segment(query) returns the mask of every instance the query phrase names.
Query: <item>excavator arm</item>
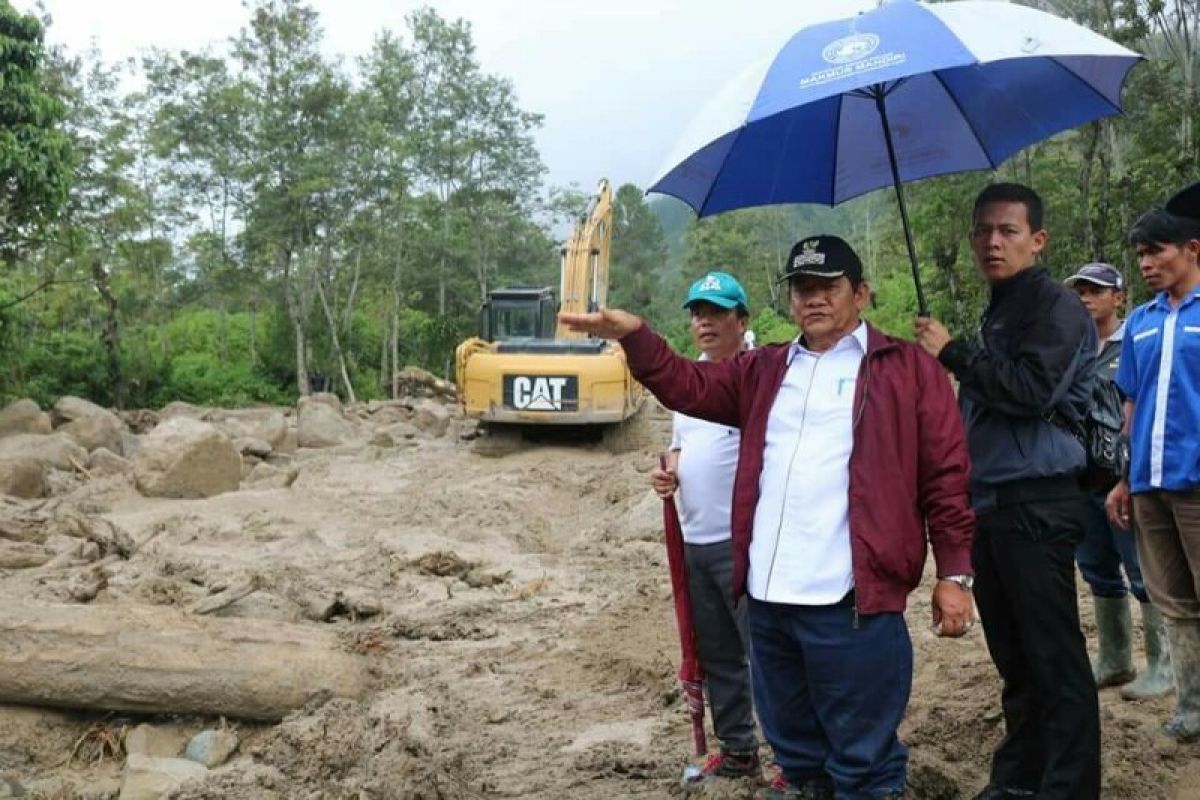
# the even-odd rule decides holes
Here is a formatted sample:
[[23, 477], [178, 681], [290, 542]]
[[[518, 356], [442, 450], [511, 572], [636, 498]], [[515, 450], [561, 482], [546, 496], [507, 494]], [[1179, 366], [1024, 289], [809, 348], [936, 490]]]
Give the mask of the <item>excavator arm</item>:
[[[608, 180], [600, 180], [597, 192], [561, 251], [560, 311], [578, 313], [595, 310], [606, 305], [608, 289], [613, 216], [613, 196]], [[558, 339], [573, 339], [584, 338], [585, 334], [574, 332], [559, 323], [554, 337]]]

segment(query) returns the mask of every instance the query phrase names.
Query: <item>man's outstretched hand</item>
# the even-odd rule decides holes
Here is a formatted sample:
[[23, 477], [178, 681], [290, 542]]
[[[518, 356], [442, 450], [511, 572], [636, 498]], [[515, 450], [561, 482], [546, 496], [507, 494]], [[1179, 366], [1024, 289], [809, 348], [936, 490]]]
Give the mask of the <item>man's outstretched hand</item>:
[[605, 308], [595, 312], [585, 313], [559, 313], [559, 320], [574, 331], [585, 333], [606, 339], [618, 339], [637, 330], [643, 323], [639, 317], [619, 309]]

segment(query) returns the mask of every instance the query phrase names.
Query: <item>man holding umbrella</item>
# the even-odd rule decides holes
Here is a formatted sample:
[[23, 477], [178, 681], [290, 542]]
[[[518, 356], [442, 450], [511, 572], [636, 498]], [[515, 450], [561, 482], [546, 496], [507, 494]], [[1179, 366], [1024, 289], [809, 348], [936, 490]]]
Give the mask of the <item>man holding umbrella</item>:
[[975, 261], [992, 292], [977, 338], [953, 340], [940, 322], [919, 318], [915, 325], [919, 344], [944, 364], [960, 381], [959, 401], [970, 447], [972, 501], [978, 521], [973, 553], [976, 595], [991, 656], [1002, 678], [1006, 735], [995, 752], [989, 785], [979, 797], [983, 800], [1035, 796], [1041, 800], [1093, 800], [1100, 791], [1100, 733], [1097, 695], [1076, 603], [1074, 552], [1083, 535], [1085, 497], [1078, 478], [1087, 463], [1086, 452], [1069, 428], [1082, 422], [1094, 387], [1098, 341], [1095, 327], [1077, 296], [1035, 263], [1047, 241], [1041, 200], [1033, 190], [1017, 184], [992, 184], [975, 199], [970, 242]]
[[[733, 597], [733, 566], [730, 524], [732, 495], [740, 440], [738, 429], [676, 413], [671, 444], [665, 465], [650, 474], [654, 491], [664, 499], [673, 498], [678, 511], [696, 651], [706, 679], [715, 732], [722, 748], [699, 769], [685, 778], [685, 789], [698, 788], [714, 777], [761, 777], [749, 674], [745, 603]], [[725, 272], [711, 271], [692, 284], [683, 307], [689, 311], [691, 336], [704, 361], [721, 362], [734, 357], [744, 349], [749, 314], [747, 293], [735, 277]]]
[[907, 706], [912, 674], [912, 648], [903, 614], [907, 596], [920, 581], [929, 541], [940, 576], [932, 595], [933, 622], [941, 636], [962, 636], [973, 622], [969, 557], [973, 518], [968, 502], [966, 445], [949, 382], [940, 366], [913, 344], [885, 336], [860, 319], [870, 295], [857, 254], [837, 236], [812, 236], [795, 244], [786, 265], [791, 311], [802, 334], [790, 343], [761, 347], [722, 362], [694, 362], [679, 356], [637, 316], [615, 309], [560, 316], [573, 329], [620, 341], [634, 375], [670, 409], [742, 430], [732, 512], [735, 597], [749, 591], [752, 676], [757, 712], [784, 779], [760, 793], [765, 798], [902, 798], [908, 754], [895, 733]]

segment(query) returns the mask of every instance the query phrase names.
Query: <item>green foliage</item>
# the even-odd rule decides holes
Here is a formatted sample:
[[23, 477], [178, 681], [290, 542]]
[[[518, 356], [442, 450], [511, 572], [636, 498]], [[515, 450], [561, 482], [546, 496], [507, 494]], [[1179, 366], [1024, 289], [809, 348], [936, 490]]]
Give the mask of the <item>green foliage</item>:
[[[449, 377], [454, 346], [475, 331], [477, 306], [491, 287], [558, 284], [556, 240], [565, 211], [578, 212], [578, 193], [543, 191], [544, 170], [533, 137], [543, 118], [520, 105], [511, 82], [480, 64], [469, 24], [421, 8], [397, 31], [380, 31], [369, 51], [349, 64], [327, 55], [320, 17], [305, 0], [249, 0], [243, 26], [222, 50], [150, 53], [138, 67], [103, 63], [94, 51], [73, 57], [43, 48], [41, 23], [0, 1], [0, 249], [11, 255], [0, 288], [0, 399], [28, 395], [44, 403], [69, 392], [107, 403], [157, 405], [181, 398], [200, 403], [284, 402], [309, 389], [312, 377], [328, 377], [342, 396], [377, 397], [389, 392], [391, 371], [412, 364]], [[933, 314], [959, 334], [972, 332], [987, 296], [966, 240], [972, 198], [990, 180], [1019, 180], [1043, 193], [1051, 239], [1044, 263], [1061, 278], [1085, 261], [1108, 260], [1127, 271], [1136, 302], [1147, 297], [1123, 236], [1138, 215], [1200, 172], [1196, 44], [1185, 40], [1200, 11], [1188, 3], [1061, 0], [1057, 9], [1149, 56], [1127, 81], [1125, 114], [1075, 129], [1017, 154], [997, 170], [931, 179], [906, 186], [916, 247]], [[684, 205], [625, 184], [616, 192], [610, 303], [642, 313], [680, 349], [694, 355], [682, 301], [687, 284], [710, 269], [730, 270], [747, 288], [759, 342], [786, 341], [796, 334], [777, 277], [793, 242], [818, 232], [843, 235], [860, 251], [875, 296], [866, 316], [889, 334], [909, 337], [916, 304], [894, 194], [883, 190], [836, 207], [784, 206], [737, 211], [698, 221]]]
[[611, 290], [609, 296], [609, 305], [627, 309], [646, 316], [655, 326], [669, 318], [678, 307], [678, 300], [662, 289], [671, 283], [668, 277], [668, 248], [659, 221], [645, 200], [642, 190], [630, 184], [624, 184], [617, 189], [614, 199], [614, 229], [612, 235], [611, 264]]
[[95, 337], [82, 332], [68, 331], [55, 331], [40, 336], [36, 342], [18, 351], [19, 360], [15, 365], [16, 376], [3, 393], [10, 399], [18, 397], [30, 397], [44, 407], [49, 407], [59, 396], [70, 395], [91, 398], [98, 402], [106, 404], [111, 401], [102, 346]]
[[43, 26], [35, 17], [18, 13], [8, 0], [0, 0], [0, 85], [3, 89], [0, 105], [0, 249], [10, 255], [39, 227], [53, 220], [66, 201], [71, 183], [74, 156], [70, 140], [60, 128], [65, 115], [64, 104], [47, 89], [44, 72], [46, 57], [43, 40]]
[[797, 334], [797, 328], [791, 318], [783, 315], [771, 308], [765, 308], [752, 316], [749, 327], [754, 333], [758, 344], [762, 345], [786, 342], [795, 338]]
[[197, 403], [232, 406], [260, 403], [286, 403], [289, 399], [288, 393], [280, 387], [270, 385], [261, 376], [255, 375], [248, 363], [223, 361], [215, 352], [192, 352], [180, 354], [172, 359], [169, 369], [169, 379], [160, 397], [151, 399], [153, 405], [164, 404], [172, 398]]

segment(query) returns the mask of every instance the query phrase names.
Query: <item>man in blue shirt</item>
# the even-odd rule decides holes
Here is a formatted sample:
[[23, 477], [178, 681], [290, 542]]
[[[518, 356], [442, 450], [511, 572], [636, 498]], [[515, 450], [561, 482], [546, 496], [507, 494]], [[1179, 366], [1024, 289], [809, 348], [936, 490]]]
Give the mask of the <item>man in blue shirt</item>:
[[1136, 524], [1138, 550], [1148, 593], [1166, 620], [1177, 689], [1177, 710], [1163, 731], [1182, 742], [1200, 738], [1200, 435], [1200, 280], [1200, 187], [1199, 183], [1171, 199], [1166, 210], [1149, 211], [1134, 224], [1129, 237], [1138, 254], [1141, 274], [1156, 296], [1129, 315], [1116, 382], [1123, 393], [1131, 447], [1130, 475], [1112, 490], [1106, 504], [1113, 521], [1128, 527], [1131, 507]]

